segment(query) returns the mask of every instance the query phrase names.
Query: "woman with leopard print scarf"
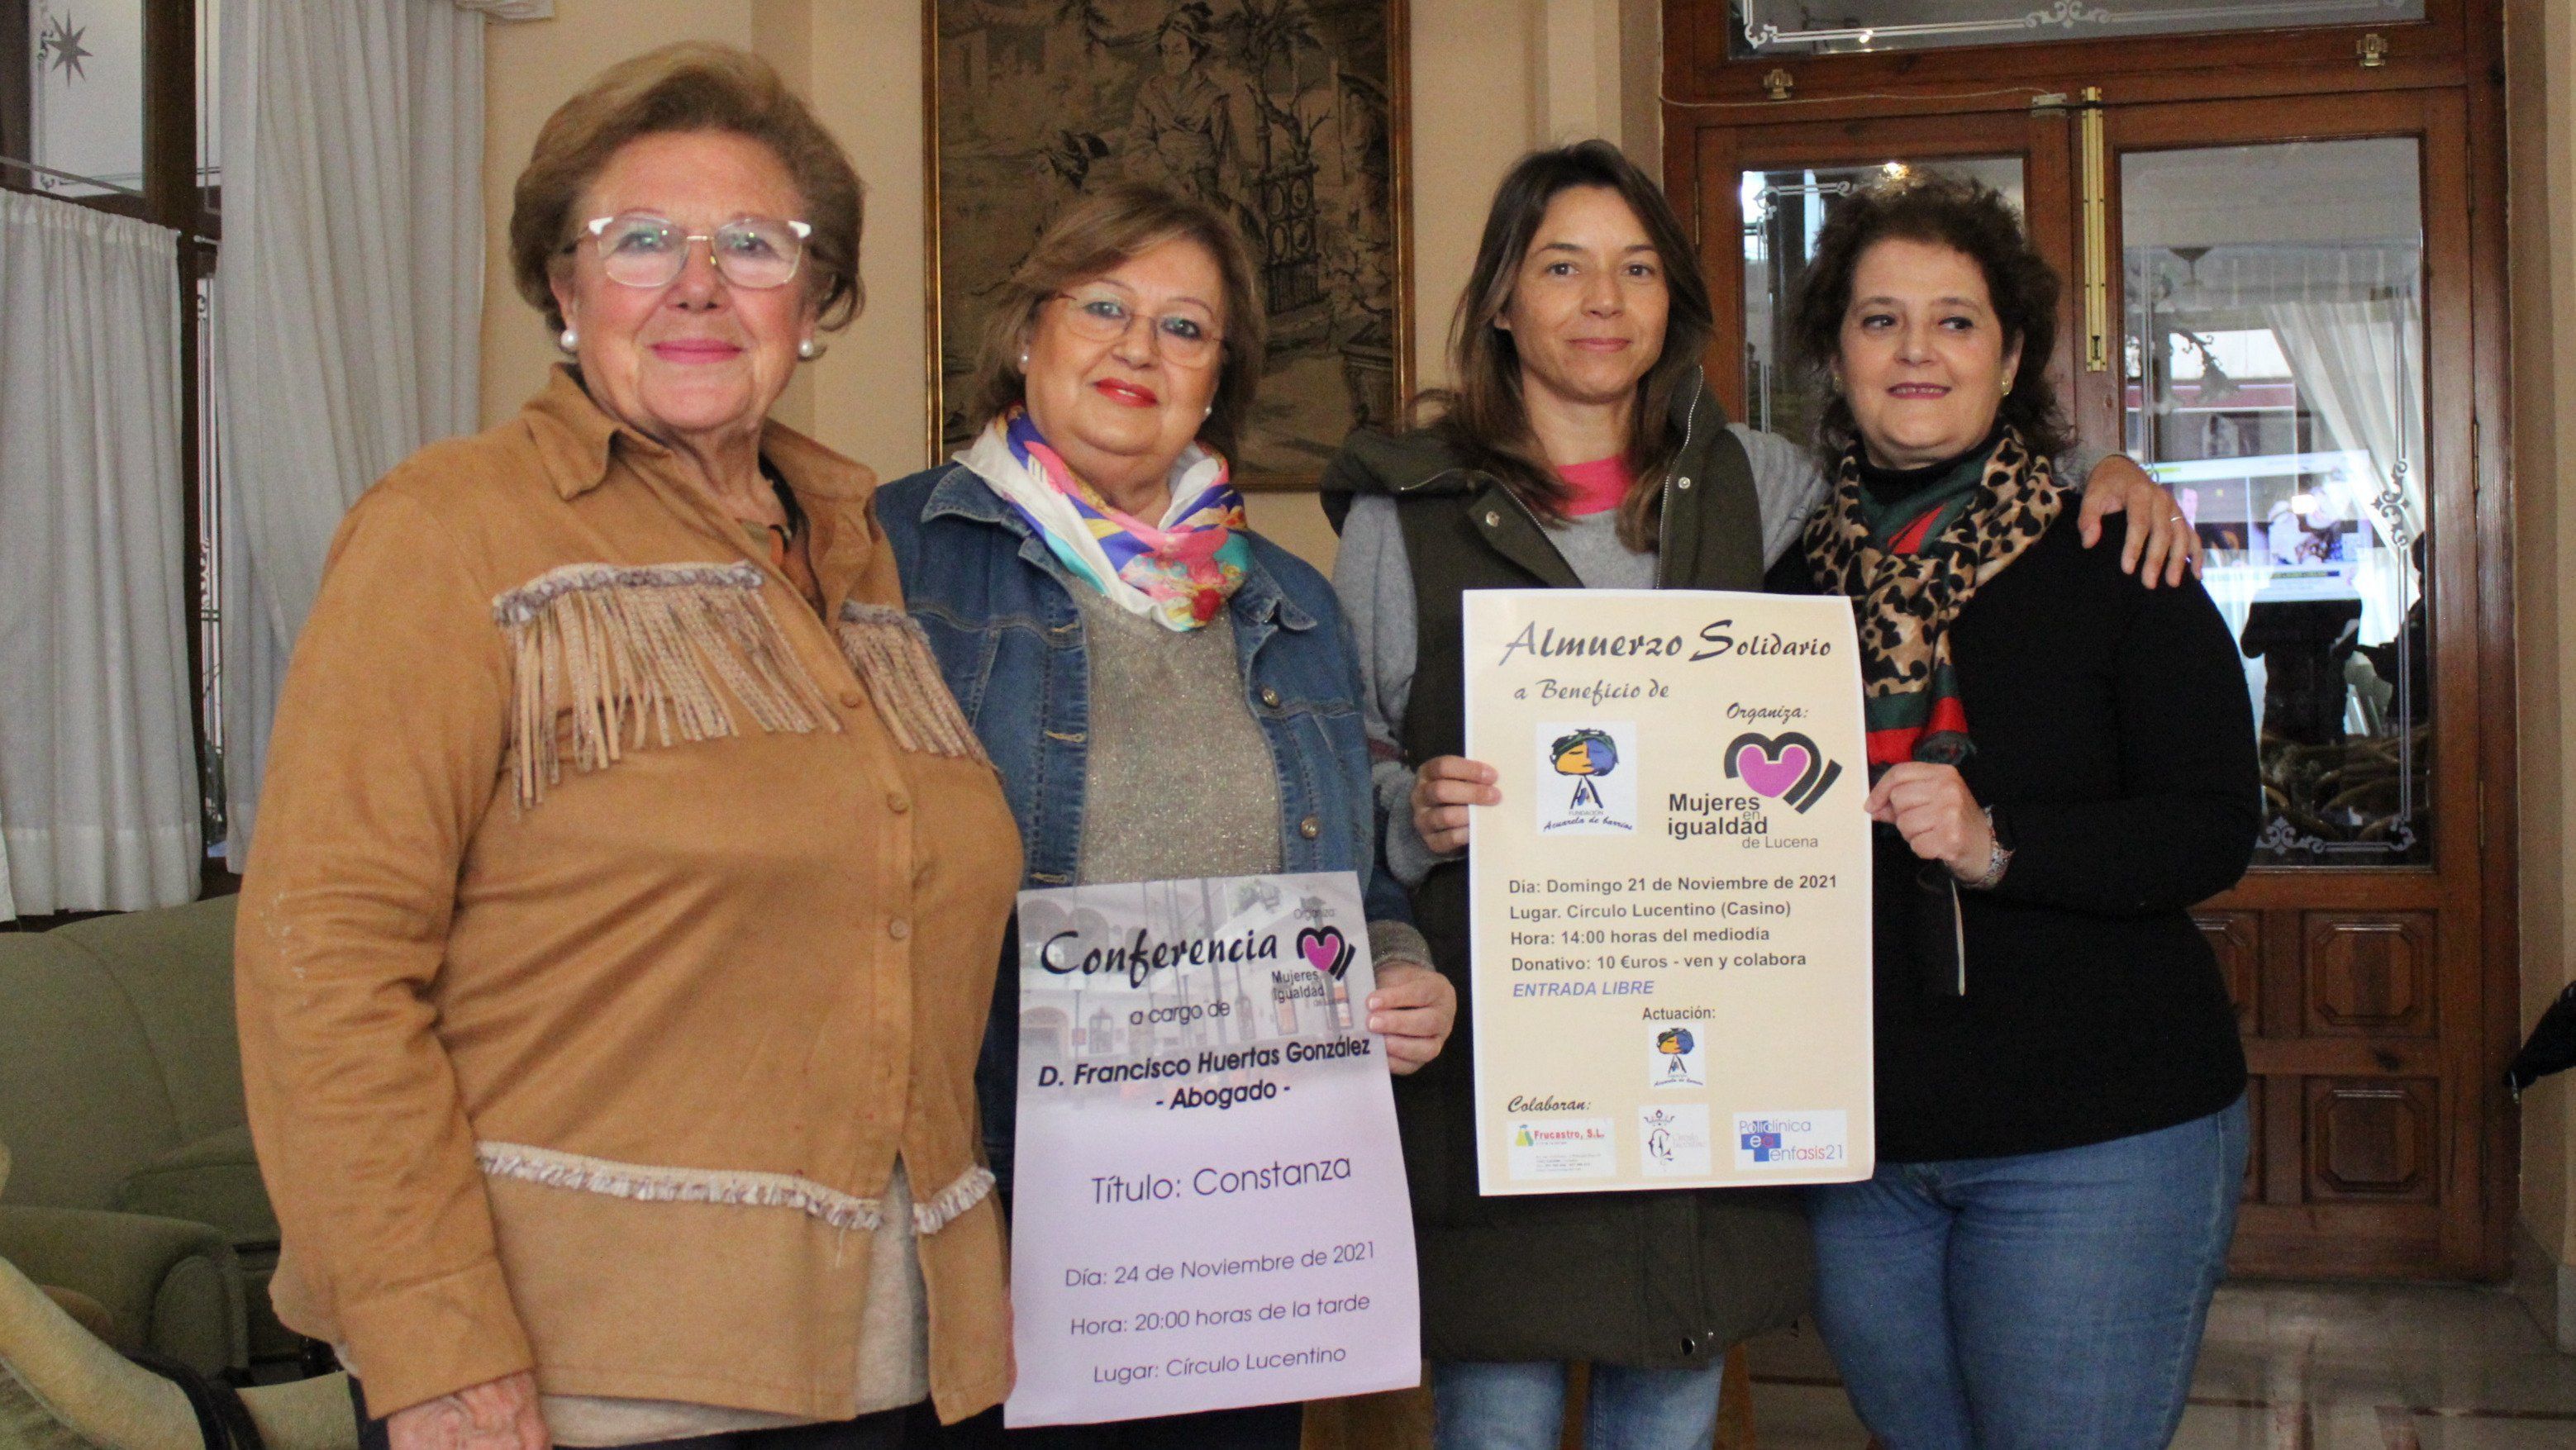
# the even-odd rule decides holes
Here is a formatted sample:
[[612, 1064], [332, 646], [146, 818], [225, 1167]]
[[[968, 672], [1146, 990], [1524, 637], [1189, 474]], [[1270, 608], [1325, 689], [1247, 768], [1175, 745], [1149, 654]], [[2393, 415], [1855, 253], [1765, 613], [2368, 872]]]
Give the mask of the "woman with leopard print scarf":
[[[1422, 1273], [1422, 1320], [1438, 1450], [1553, 1450], [1564, 1422], [1569, 1363], [1588, 1362], [1587, 1443], [1633, 1450], [1708, 1450], [1728, 1346], [1796, 1319], [1809, 1301], [1808, 1227], [1794, 1191], [1738, 1188], [1484, 1198], [1477, 1182], [1466, 854], [1473, 815], [1502, 803], [1490, 765], [1466, 758], [1461, 601], [1483, 587], [1756, 589], [1769, 563], [1790, 555], [1828, 488], [1816, 461], [1801, 444], [1730, 423], [1698, 365], [1714, 335], [1713, 302], [1689, 233], [1655, 183], [1606, 141], [1593, 140], [1525, 155], [1497, 187], [1451, 339], [1452, 390], [1435, 396], [1425, 425], [1397, 432], [1356, 431], [1323, 475], [1324, 506], [1343, 531], [1334, 577], [1358, 646], [1385, 861], [1410, 892], [1415, 921], [1461, 996], [1457, 1025], [1439, 1061], [1396, 1086]], [[2167, 495], [2126, 459], [2104, 460], [2076, 516], [2126, 512], [2142, 526], [2102, 540], [2104, 567], [2179, 581], [2193, 540]]]
[[2260, 802], [2251, 710], [2228, 631], [2197, 580], [2151, 594], [2083, 550], [2051, 459], [2068, 441], [2048, 380], [2059, 283], [2002, 197], [1977, 184], [1926, 177], [1855, 195], [1827, 221], [1795, 311], [1796, 345], [1834, 388], [1822, 431], [1842, 449], [1828, 499], [1791, 559], [1817, 588], [1848, 594], [1859, 614], [1877, 853], [1876, 1023], [1879, 1165], [1872, 1180], [1809, 1190], [1820, 1327], [1864, 1421], [1888, 1447], [2162, 1447], [2178, 1427], [2207, 1308], [2225, 1260], [2248, 1149], [2244, 1063], [2225, 986], [2187, 907], [2234, 884], [2250, 858]]

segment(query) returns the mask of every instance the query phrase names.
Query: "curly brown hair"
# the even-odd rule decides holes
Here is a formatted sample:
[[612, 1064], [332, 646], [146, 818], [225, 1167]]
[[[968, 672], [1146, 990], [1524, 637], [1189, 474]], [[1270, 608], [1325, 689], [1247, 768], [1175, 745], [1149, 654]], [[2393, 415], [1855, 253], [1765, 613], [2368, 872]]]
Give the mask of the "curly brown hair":
[[1829, 396], [1818, 423], [1818, 444], [1838, 454], [1856, 438], [1856, 422], [1846, 397], [1830, 385], [1856, 270], [1863, 255], [1880, 240], [1901, 239], [1946, 247], [1972, 260], [1983, 277], [2008, 350], [2017, 342], [2021, 350], [2017, 372], [1998, 412], [2043, 457], [2064, 454], [2073, 438], [2047, 371], [2056, 345], [2061, 279], [2031, 245], [2013, 206], [1993, 188], [1971, 180], [1918, 173], [1872, 185], [1850, 196], [1833, 210], [1817, 237], [1816, 250], [1789, 310], [1789, 341], [1792, 363], [1825, 388]]
[[764, 144], [777, 155], [799, 191], [812, 232], [806, 243], [802, 277], [826, 330], [847, 326], [865, 303], [859, 264], [864, 188], [842, 148], [767, 62], [747, 51], [712, 43], [683, 41], [628, 59], [604, 71], [551, 115], [537, 137], [529, 163], [516, 182], [508, 242], [514, 280], [523, 297], [545, 315], [550, 330], [565, 326], [550, 286], [555, 269], [565, 264], [579, 219], [572, 214], [592, 181], [625, 144], [652, 134], [709, 131], [734, 133]]

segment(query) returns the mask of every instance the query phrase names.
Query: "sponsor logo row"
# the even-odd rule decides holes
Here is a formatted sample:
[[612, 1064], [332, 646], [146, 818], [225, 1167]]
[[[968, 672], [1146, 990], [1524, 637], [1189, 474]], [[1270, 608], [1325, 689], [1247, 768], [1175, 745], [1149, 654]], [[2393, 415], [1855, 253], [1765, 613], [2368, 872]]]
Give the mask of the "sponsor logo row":
[[[1509, 1119], [1508, 1169], [1515, 1182], [1609, 1177], [1618, 1174], [1622, 1154], [1618, 1121], [1610, 1117]], [[1811, 1171], [1847, 1161], [1847, 1114], [1841, 1110], [1734, 1113], [1729, 1140], [1736, 1172]], [[1705, 1104], [1655, 1102], [1638, 1107], [1634, 1131], [1637, 1170], [1645, 1176], [1704, 1177], [1714, 1172], [1711, 1113]]]

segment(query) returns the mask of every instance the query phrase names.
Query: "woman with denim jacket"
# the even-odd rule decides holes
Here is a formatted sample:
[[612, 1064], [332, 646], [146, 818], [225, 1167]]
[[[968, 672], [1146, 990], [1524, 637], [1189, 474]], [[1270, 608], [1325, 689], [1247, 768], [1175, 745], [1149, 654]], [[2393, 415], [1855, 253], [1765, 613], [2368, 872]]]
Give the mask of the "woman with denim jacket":
[[[1456, 1001], [1408, 920], [1404, 893], [1374, 862], [1375, 825], [1355, 650], [1330, 585], [1313, 568], [1247, 529], [1226, 461], [1251, 406], [1266, 338], [1249, 252], [1233, 227], [1199, 201], [1132, 183], [1089, 198], [1044, 234], [997, 300], [975, 406], [983, 430], [957, 461], [886, 486], [875, 500], [912, 612], [995, 766], [1024, 837], [1027, 887], [1350, 869], [1364, 882], [1379, 984], [1365, 1006], [1394, 1072], [1407, 1074], [1439, 1053]], [[1294, 1448], [1300, 1408], [1289, 1404], [1134, 1422], [1010, 1432], [1010, 1444]], [[1007, 945], [977, 1081], [989, 1158], [1007, 1193], [1011, 1178], [1018, 1024], [1016, 948]], [[964, 1426], [963, 1444], [1003, 1441], [996, 1417]]]

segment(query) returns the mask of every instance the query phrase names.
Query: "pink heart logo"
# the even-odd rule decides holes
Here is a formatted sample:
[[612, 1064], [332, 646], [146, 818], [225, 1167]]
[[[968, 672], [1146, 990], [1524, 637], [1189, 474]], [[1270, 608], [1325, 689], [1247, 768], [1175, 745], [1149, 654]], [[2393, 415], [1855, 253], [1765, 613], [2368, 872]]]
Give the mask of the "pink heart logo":
[[1739, 748], [1735, 761], [1735, 771], [1748, 787], [1765, 797], [1779, 798], [1807, 776], [1813, 758], [1803, 745], [1786, 744], [1775, 757], [1756, 744], [1747, 741]]
[[1352, 947], [1336, 926], [1318, 929], [1312, 928], [1301, 930], [1296, 943], [1298, 950], [1312, 968], [1337, 979], [1343, 976], [1353, 953]]
[[1728, 779], [1741, 779], [1748, 788], [1767, 798], [1779, 799], [1803, 814], [1839, 780], [1841, 765], [1825, 760], [1814, 742], [1802, 733], [1791, 732], [1775, 738], [1748, 732], [1731, 740], [1722, 755]]

